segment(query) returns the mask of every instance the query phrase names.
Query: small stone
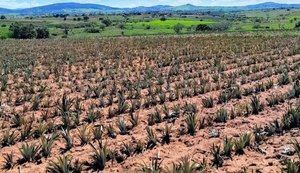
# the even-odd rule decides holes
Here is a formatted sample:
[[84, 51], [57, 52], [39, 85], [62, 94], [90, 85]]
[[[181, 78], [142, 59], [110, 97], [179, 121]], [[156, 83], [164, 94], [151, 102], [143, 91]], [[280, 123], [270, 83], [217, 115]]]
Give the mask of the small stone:
[[295, 154], [295, 150], [294, 150], [287, 146], [286, 145], [284, 149], [281, 153], [285, 155], [291, 156]]
[[209, 135], [210, 138], [216, 138], [220, 136], [218, 135], [220, 135], [218, 130], [212, 129], [214, 130], [209, 131], [208, 135]]

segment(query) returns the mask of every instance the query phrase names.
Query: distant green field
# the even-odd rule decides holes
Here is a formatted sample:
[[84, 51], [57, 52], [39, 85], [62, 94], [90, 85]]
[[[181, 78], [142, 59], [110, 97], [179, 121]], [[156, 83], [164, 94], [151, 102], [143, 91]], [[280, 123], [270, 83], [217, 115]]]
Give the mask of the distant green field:
[[182, 24], [187, 27], [194, 25], [203, 24], [213, 24], [218, 22], [211, 21], [207, 21], [193, 20], [171, 19], [169, 20], [164, 21], [158, 20], [154, 20], [147, 22], [141, 22], [131, 23], [127, 23], [128, 26], [137, 27], [145, 27], [143, 26], [157, 27], [170, 28], [174, 26], [179, 23]]
[[0, 26], [0, 39], [3, 38], [8, 38], [9, 36], [9, 27], [8, 26], [4, 27]]
[[[51, 38], [58, 38], [65, 37], [65, 31], [68, 31], [68, 37], [73, 38], [84, 38], [126, 36], [160, 35], [177, 34], [174, 30], [174, 26], [179, 23], [185, 26], [180, 32], [180, 34], [187, 34], [202, 33], [200, 32], [196, 32], [196, 26], [200, 24], [205, 24], [212, 28], [208, 33], [213, 32], [251, 32], [255, 33], [265, 31], [280, 31], [295, 33], [299, 34], [299, 28], [295, 28], [296, 23], [300, 21], [300, 9], [276, 9], [278, 10], [269, 9], [267, 10], [254, 10], [235, 12], [228, 12], [212, 14], [202, 14], [198, 13], [185, 15], [176, 13], [163, 16], [166, 20], [160, 20], [162, 16], [163, 15], [142, 13], [140, 14], [130, 14], [126, 15], [114, 14], [109, 15], [103, 14], [89, 15], [89, 19], [83, 20], [83, 15], [72, 15], [65, 18], [63, 17], [44, 16], [24, 17], [9, 17], [5, 20], [0, 20], [0, 38], [9, 38], [10, 34], [9, 27], [12, 23], [17, 22], [24, 24], [32, 24], [36, 27], [46, 26], [49, 29]], [[106, 26], [103, 22], [105, 19], [110, 20], [111, 23]], [[98, 30], [97, 32], [91, 32], [90, 28]]]
[[290, 15], [289, 20], [294, 20], [295, 19], [300, 21], [300, 15], [296, 16], [291, 16]]

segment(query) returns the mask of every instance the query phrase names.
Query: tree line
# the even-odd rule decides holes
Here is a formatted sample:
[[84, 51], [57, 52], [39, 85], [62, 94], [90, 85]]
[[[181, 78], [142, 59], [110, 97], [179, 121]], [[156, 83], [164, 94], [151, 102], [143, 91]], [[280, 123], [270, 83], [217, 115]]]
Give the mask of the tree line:
[[36, 27], [32, 24], [24, 24], [17, 22], [10, 24], [9, 30], [11, 31], [11, 37], [17, 39], [31, 39], [35, 38], [38, 39], [42, 39], [49, 38], [50, 34], [49, 30], [48, 28], [44, 26], [40, 27]]

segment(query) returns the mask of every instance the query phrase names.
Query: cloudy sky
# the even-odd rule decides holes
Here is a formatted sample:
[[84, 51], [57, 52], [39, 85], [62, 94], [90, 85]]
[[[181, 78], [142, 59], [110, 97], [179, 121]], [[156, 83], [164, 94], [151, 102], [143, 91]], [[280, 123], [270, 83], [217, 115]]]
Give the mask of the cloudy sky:
[[190, 3], [190, 4], [208, 6], [220, 5], [221, 6], [229, 6], [246, 5], [259, 3], [269, 1], [285, 3], [300, 3], [300, 1], [298, 0], [0, 0], [0, 7], [13, 9], [14, 8], [25, 8], [44, 5], [55, 3], [70, 2], [89, 3], [93, 3], [111, 6], [116, 7], [131, 7], [142, 6], [163, 5], [178, 5]]

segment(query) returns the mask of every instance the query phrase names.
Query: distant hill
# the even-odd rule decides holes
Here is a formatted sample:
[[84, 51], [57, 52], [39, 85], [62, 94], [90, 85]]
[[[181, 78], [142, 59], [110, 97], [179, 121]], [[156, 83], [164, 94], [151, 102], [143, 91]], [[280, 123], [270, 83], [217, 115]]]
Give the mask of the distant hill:
[[101, 11], [108, 12], [116, 11], [119, 9], [117, 8], [102, 5], [94, 4], [89, 4], [71, 3], [58, 3], [54, 4], [31, 8], [15, 10], [17, 13], [25, 15], [31, 14], [30, 15], [46, 14], [65, 13], [71, 13], [90, 12], [97, 12]]
[[176, 6], [171, 8], [171, 10], [176, 11], [196, 11], [200, 9], [201, 7], [200, 6], [196, 6], [191, 4], [184, 4], [186, 5]]
[[206, 11], [208, 10], [213, 11], [228, 10], [226, 11], [235, 10], [253, 10], [262, 9], [285, 8], [300, 8], [300, 4], [283, 4], [271, 2], [266, 2], [266, 3], [244, 6], [234, 6], [230, 7], [212, 6], [196, 6], [191, 4], [187, 4], [179, 6], [157, 5], [158, 6], [145, 7], [143, 6], [131, 8], [117, 8], [103, 5], [95, 4], [91, 4], [69, 3], [59, 3], [43, 6], [31, 8], [21, 9], [10, 9], [0, 8], [0, 14], [8, 14], [31, 15], [55, 14], [59, 13], [72, 13], [70, 14], [78, 13], [76, 14], [83, 13], [90, 13], [97, 12], [108, 13], [131, 12], [152, 12], [156, 11], [165, 12], [173, 12], [180, 11], [184, 12], [201, 11]]
[[265, 9], [280, 8], [300, 8], [300, 4], [285, 4], [270, 2], [264, 2], [266, 3], [262, 3], [254, 5], [250, 5], [246, 6], [246, 8], [254, 10], [252, 9]]
[[0, 8], [0, 14], [5, 14], [14, 12], [13, 11], [13, 10], [2, 8]]
[[142, 6], [131, 8], [127, 8], [119, 9], [119, 10], [127, 12], [147, 12], [162, 11], [166, 11], [166, 9], [168, 9], [172, 7], [173, 6], [163, 5], [156, 5], [158, 6], [154, 6], [148, 7]]

